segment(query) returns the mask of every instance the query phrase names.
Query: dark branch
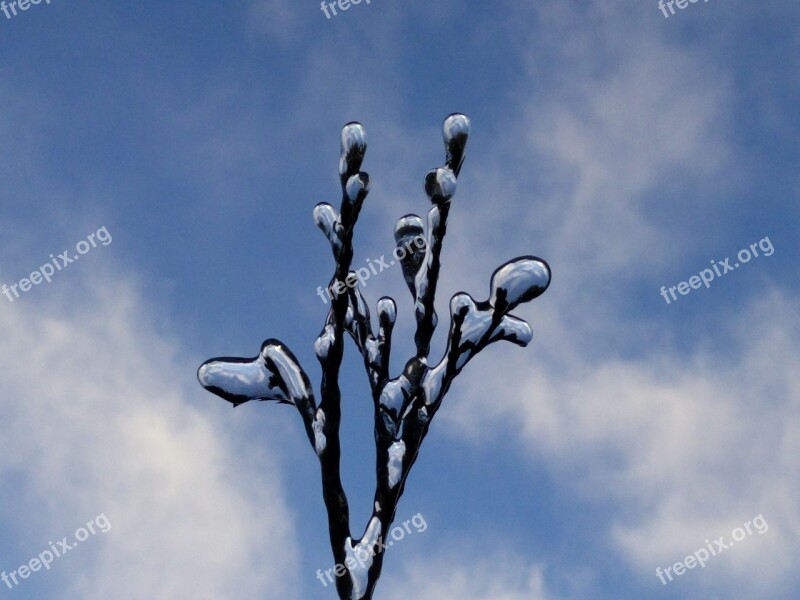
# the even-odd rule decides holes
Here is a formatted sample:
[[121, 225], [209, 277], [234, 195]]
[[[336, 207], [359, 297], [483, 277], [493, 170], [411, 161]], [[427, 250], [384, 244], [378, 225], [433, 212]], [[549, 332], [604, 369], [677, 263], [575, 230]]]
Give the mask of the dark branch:
[[[369, 308], [356, 282], [358, 274], [351, 271], [353, 230], [369, 188], [369, 176], [360, 169], [367, 148], [365, 130], [359, 123], [349, 123], [342, 129], [339, 171], [343, 197], [339, 211], [326, 202], [316, 205], [313, 218], [328, 240], [336, 263], [330, 287], [334, 292], [325, 323], [315, 343], [315, 353], [323, 369], [318, 406], [308, 378], [289, 349], [277, 340], [266, 340], [258, 356], [251, 359], [217, 358], [202, 364], [197, 374], [202, 386], [237, 406], [251, 400], [270, 400], [296, 406], [320, 462], [323, 496], [328, 516], [330, 541], [336, 564], [345, 565], [347, 577], [336, 577], [336, 587], [340, 600], [370, 600], [383, 568], [382, 540], [388, 536], [408, 476], [433, 419], [453, 381], [469, 361], [486, 346], [503, 339], [524, 347], [533, 338], [529, 324], [509, 314], [516, 306], [542, 294], [550, 283], [550, 270], [546, 262], [533, 256], [520, 257], [500, 266], [492, 275], [490, 297], [477, 303], [466, 293], [456, 294], [450, 301], [450, 324], [445, 354], [433, 368], [428, 363], [431, 340], [438, 321], [434, 307], [443, 241], [452, 198], [463, 162], [470, 125], [466, 115], [452, 114], [444, 121], [445, 166], [428, 172], [424, 189], [433, 206], [428, 213], [427, 237], [419, 215], [402, 216], [395, 229], [396, 255], [414, 300], [416, 321], [415, 352], [398, 377], [390, 379], [389, 364], [397, 308], [393, 299], [384, 296], [377, 303], [378, 335], [373, 331]], [[351, 538], [348, 503], [340, 475], [341, 394], [338, 381], [343, 357], [345, 331], [351, 336], [363, 359], [373, 395], [377, 477], [372, 516], [359, 540]]]

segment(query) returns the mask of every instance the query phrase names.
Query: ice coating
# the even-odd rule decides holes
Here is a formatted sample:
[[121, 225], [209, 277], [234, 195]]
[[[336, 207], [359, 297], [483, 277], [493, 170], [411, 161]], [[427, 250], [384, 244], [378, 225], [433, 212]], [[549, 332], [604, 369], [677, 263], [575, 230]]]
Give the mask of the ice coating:
[[388, 381], [384, 387], [379, 399], [380, 405], [386, 409], [393, 412], [395, 417], [399, 414], [406, 399], [409, 393], [410, 387], [410, 382], [403, 374], [399, 378]]
[[350, 122], [343, 127], [340, 138], [341, 148], [339, 172], [343, 178], [358, 172], [364, 157], [367, 146], [367, 138], [366, 131], [362, 124], [355, 122]]
[[442, 388], [448, 360], [444, 359], [435, 367], [426, 372], [422, 380], [422, 386], [426, 405], [436, 404], [439, 401]]
[[[495, 341], [506, 340], [521, 346], [527, 345], [532, 340], [532, 331], [528, 323], [511, 315], [504, 315], [495, 326], [494, 310], [484, 302], [480, 308], [470, 295], [462, 292], [453, 296], [450, 303], [451, 318], [453, 323], [448, 344], [448, 352], [438, 365], [424, 373], [421, 382], [426, 406], [437, 405], [441, 399], [443, 389], [447, 378], [452, 377], [465, 366], [467, 362], [485, 346]], [[454, 358], [456, 363], [450, 364]]]
[[421, 249], [415, 242], [419, 239], [425, 240], [422, 219], [417, 215], [409, 214], [400, 218], [396, 225], [394, 235], [397, 248], [402, 248], [402, 257], [400, 261], [404, 278], [413, 296], [415, 294], [414, 279], [424, 259], [427, 242]]
[[[355, 298], [355, 303], [351, 303], [351, 305], [354, 309], [356, 316], [366, 321], [369, 317], [369, 310], [366, 302], [360, 289], [357, 287], [353, 289], [353, 295]], [[350, 279], [357, 280], [357, 275], [354, 271], [350, 271], [348, 277]]]
[[517, 258], [497, 268], [492, 276], [490, 303], [495, 308], [504, 312], [512, 310], [518, 304], [532, 300], [543, 293], [550, 284], [550, 269], [546, 262], [541, 259], [531, 256]]
[[492, 316], [490, 312], [478, 310], [473, 299], [467, 293], [458, 293], [451, 300], [451, 315], [463, 315], [463, 321], [459, 329], [460, 336], [456, 369], [460, 370], [473, 355], [479, 344], [484, 339], [492, 324]]
[[345, 189], [348, 198], [351, 202], [355, 203], [360, 196], [368, 193], [370, 186], [370, 180], [368, 174], [361, 172], [350, 177], [347, 181]]
[[[283, 388], [285, 382], [282, 370], [289, 374], [299, 368], [283, 351], [278, 343], [269, 340], [264, 343], [258, 356], [253, 358], [241, 358], [227, 357], [212, 359], [204, 363], [199, 367], [197, 375], [199, 383], [206, 389], [230, 402], [235, 406], [251, 400], [272, 400], [288, 403], [303, 395], [294, 396], [292, 392], [301, 389], [308, 392], [300, 376], [300, 384], [294, 379], [292, 388]], [[274, 357], [278, 357], [277, 361], [270, 361]]]
[[381, 297], [377, 303], [377, 310], [381, 324], [387, 323], [390, 324], [394, 324], [396, 320], [397, 310], [395, 301], [389, 297]]
[[[348, 306], [345, 317], [345, 327], [352, 337], [371, 369], [378, 365], [381, 357], [381, 348], [379, 342], [372, 334], [370, 318], [368, 306], [359, 288], [355, 287], [349, 291]], [[370, 372], [371, 383], [375, 383], [374, 372]], [[357, 276], [354, 272], [350, 272], [348, 278]]]
[[400, 480], [402, 473], [402, 465], [406, 447], [404, 441], [400, 440], [395, 442], [389, 447], [388, 454], [388, 482], [390, 488], [394, 488]]
[[202, 364], [198, 370], [197, 376], [200, 383], [205, 389], [223, 398], [236, 406], [250, 400], [274, 400], [284, 402], [290, 401], [286, 395], [279, 387], [272, 373], [268, 370], [263, 357], [260, 355], [252, 359], [228, 358], [224, 359], [212, 359]]
[[446, 118], [443, 124], [443, 135], [446, 151], [446, 164], [457, 176], [464, 159], [464, 152], [470, 131], [471, 125], [469, 118], [465, 115], [460, 113], [453, 113]]
[[384, 379], [389, 376], [389, 357], [391, 346], [392, 333], [397, 314], [397, 309], [394, 300], [388, 297], [381, 297], [377, 303], [377, 308], [379, 327], [377, 337], [370, 338], [374, 345], [368, 345], [368, 357], [373, 368], [371, 375], [376, 386]]
[[423, 233], [423, 221], [417, 214], [407, 214], [400, 218], [396, 223], [394, 235], [395, 241], [399, 244], [401, 239], [408, 238], [413, 238]]
[[[419, 313], [424, 313], [425, 308], [422, 304], [422, 299], [427, 295], [429, 286], [428, 273], [433, 261], [433, 248], [428, 244], [425, 254], [423, 264], [416, 274], [414, 283], [415, 299], [415, 310]], [[441, 211], [439, 206], [435, 206], [430, 209], [427, 216], [428, 222], [428, 231], [432, 232], [439, 229], [441, 221]]]
[[327, 443], [325, 434], [323, 433], [326, 421], [324, 412], [320, 409], [317, 409], [312, 424], [314, 435], [315, 450], [318, 456], [325, 450]]
[[321, 360], [325, 360], [334, 341], [334, 329], [333, 325], [329, 324], [324, 327], [322, 332], [315, 341], [314, 347], [316, 356]]
[[491, 340], [504, 339], [522, 346], [529, 344], [533, 337], [533, 333], [529, 324], [525, 321], [509, 315], [504, 315], [499, 326], [492, 335]]
[[[366, 131], [360, 123], [352, 122], [342, 127], [339, 172], [343, 198], [339, 211], [326, 202], [314, 207], [314, 220], [331, 244], [335, 265], [331, 284], [343, 279], [349, 290], [330, 304], [325, 325], [313, 345], [323, 370], [319, 405], [315, 400], [310, 382], [290, 350], [276, 340], [267, 340], [256, 358], [217, 358], [202, 364], [197, 374], [202, 385], [235, 405], [253, 399], [266, 399], [295, 404], [322, 469], [323, 495], [328, 513], [330, 539], [337, 561], [345, 563], [349, 576], [336, 582], [340, 598], [363, 600], [372, 596], [383, 562], [375, 558], [376, 547], [392, 526], [404, 482], [430, 424], [456, 375], [469, 360], [489, 344], [502, 339], [523, 346], [533, 339], [530, 325], [509, 313], [514, 307], [543, 293], [551, 281], [548, 263], [533, 256], [523, 256], [498, 267], [492, 275], [490, 299], [478, 302], [465, 292], [451, 298], [449, 336], [444, 357], [429, 366], [432, 339], [438, 318], [434, 309], [447, 220], [465, 154], [471, 126], [467, 116], [454, 112], [443, 121], [446, 165], [425, 175], [425, 191], [434, 205], [428, 211], [426, 228], [419, 215], [407, 214], [397, 221], [394, 233], [397, 248], [395, 260], [401, 263], [404, 278], [412, 293], [417, 327], [414, 336], [415, 353], [406, 362], [401, 376], [392, 379], [390, 353], [406, 346], [392, 341], [398, 306], [386, 296], [377, 302], [378, 331], [370, 320], [370, 308], [355, 282], [366, 269], [354, 269], [353, 232], [370, 185], [369, 175], [360, 171], [367, 147]], [[339, 336], [350, 335], [361, 354], [377, 409], [374, 433], [378, 458], [374, 511], [360, 540], [353, 540], [346, 493], [339, 472], [340, 403], [345, 401], [340, 392], [341, 371], [344, 341]]]
[[366, 150], [367, 140], [366, 130], [362, 124], [356, 121], [348, 122], [342, 129], [340, 140], [341, 145], [340, 147], [342, 155], [349, 156], [360, 153], [364, 154]]
[[457, 182], [456, 177], [452, 170], [448, 168], [438, 168], [428, 172], [425, 178], [424, 188], [426, 193], [431, 201], [438, 204], [439, 203], [449, 201], [456, 192]]
[[379, 341], [373, 338], [371, 338], [366, 340], [366, 346], [367, 358], [370, 364], [374, 365], [378, 363], [381, 357], [380, 346]]
[[315, 206], [313, 212], [314, 221], [318, 228], [323, 232], [334, 248], [338, 250], [341, 245], [341, 239], [338, 231], [340, 226], [338, 213], [333, 206], [327, 203], [320, 203]]
[[350, 537], [346, 538], [345, 545], [346, 563], [355, 565], [348, 570], [353, 586], [352, 600], [361, 600], [366, 594], [368, 582], [368, 572], [372, 565], [374, 553], [374, 547], [378, 540], [381, 529], [381, 523], [377, 516], [372, 516], [364, 535], [354, 547]]
[[461, 113], [453, 113], [446, 118], [443, 123], [443, 136], [445, 144], [448, 146], [454, 143], [465, 145], [469, 134], [471, 125], [470, 120], [467, 116]]
[[421, 406], [417, 412], [417, 416], [418, 422], [424, 425], [428, 423], [430, 417], [427, 406]]
[[312, 395], [303, 372], [295, 360], [280, 346], [269, 344], [265, 344], [262, 350], [262, 355], [268, 360], [273, 362], [282, 381], [287, 390], [290, 397], [295, 400], [310, 398]]
[[522, 346], [528, 345], [532, 338], [532, 331], [528, 323], [511, 315], [504, 315], [493, 331], [493, 311], [480, 309], [469, 295], [465, 293], [455, 294], [451, 301], [451, 315], [458, 315], [464, 318], [458, 329], [459, 333], [458, 361], [456, 367], [459, 371], [468, 360], [486, 344], [501, 339], [507, 340]]

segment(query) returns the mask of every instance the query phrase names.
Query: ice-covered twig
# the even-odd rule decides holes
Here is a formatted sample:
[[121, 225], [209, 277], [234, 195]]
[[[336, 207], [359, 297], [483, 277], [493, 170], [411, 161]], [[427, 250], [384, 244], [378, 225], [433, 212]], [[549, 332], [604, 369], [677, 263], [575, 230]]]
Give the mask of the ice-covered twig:
[[251, 400], [273, 400], [281, 403], [294, 405], [302, 418], [312, 446], [315, 445], [313, 429], [313, 422], [316, 405], [312, 387], [309, 379], [290, 350], [277, 339], [267, 339], [262, 345], [260, 353], [254, 358], [220, 357], [208, 360], [199, 367], [197, 375], [199, 381], [204, 388], [232, 403], [235, 407]]
[[[340, 462], [341, 452], [339, 431], [341, 418], [341, 394], [338, 380], [343, 354], [344, 335], [349, 299], [348, 294], [339, 294], [332, 298], [330, 311], [321, 335], [326, 339], [325, 353], [316, 353], [322, 368], [319, 407], [317, 411], [319, 428], [326, 441], [325, 447], [318, 454], [320, 460], [323, 497], [328, 517], [330, 542], [336, 564], [343, 564], [347, 557], [346, 547], [350, 538], [349, 508], [340, 473]], [[344, 281], [349, 273], [353, 255], [352, 241], [354, 228], [364, 201], [370, 189], [370, 180], [368, 174], [360, 170], [367, 146], [366, 132], [360, 123], [352, 122], [344, 126], [341, 135], [341, 151], [339, 165], [342, 199], [339, 214], [334, 223], [336, 235], [332, 244], [335, 260], [333, 282]], [[346, 598], [352, 591], [352, 582], [344, 578], [337, 578], [336, 587], [341, 598]], [[329, 227], [331, 214], [323, 219], [319, 217], [331, 211], [323, 208], [315, 211], [318, 224], [323, 220]]]
[[[270, 400], [296, 406], [304, 422], [306, 433], [320, 461], [323, 496], [328, 516], [330, 542], [336, 564], [345, 566], [345, 575], [336, 577], [336, 587], [340, 600], [370, 600], [381, 573], [383, 561], [382, 540], [387, 537], [408, 476], [432, 421], [455, 377], [476, 354], [494, 341], [505, 340], [525, 347], [533, 337], [529, 324], [509, 314], [515, 307], [542, 294], [551, 282], [548, 263], [531, 255], [506, 262], [492, 274], [490, 297], [480, 303], [464, 292], [455, 295], [450, 302], [450, 323], [445, 354], [432, 368], [429, 364], [430, 343], [438, 321], [434, 307], [443, 241], [452, 198], [463, 162], [471, 124], [465, 115], [455, 113], [444, 121], [445, 165], [427, 173], [423, 187], [432, 205], [427, 217], [427, 234], [420, 216], [409, 214], [398, 220], [394, 233], [403, 275], [414, 300], [416, 350], [397, 377], [390, 377], [390, 355], [397, 308], [393, 299], [383, 296], [377, 303], [377, 334], [373, 327], [367, 303], [356, 283], [358, 274], [351, 271], [353, 230], [370, 186], [369, 176], [360, 169], [367, 148], [365, 128], [357, 122], [349, 123], [342, 129], [339, 171], [343, 197], [338, 211], [328, 202], [314, 207], [314, 220], [330, 244], [335, 263], [331, 284], [346, 284], [347, 292], [336, 293], [314, 347], [323, 372], [318, 404], [308, 378], [289, 349], [275, 339], [264, 342], [260, 354], [253, 359], [219, 358], [205, 362], [197, 372], [201, 385], [237, 406], [250, 400]], [[352, 338], [363, 359], [373, 397], [377, 480], [372, 514], [361, 537], [355, 540], [350, 533], [349, 509], [340, 474], [340, 442], [341, 396], [339, 381], [346, 331]], [[416, 239], [426, 239], [422, 248]]]

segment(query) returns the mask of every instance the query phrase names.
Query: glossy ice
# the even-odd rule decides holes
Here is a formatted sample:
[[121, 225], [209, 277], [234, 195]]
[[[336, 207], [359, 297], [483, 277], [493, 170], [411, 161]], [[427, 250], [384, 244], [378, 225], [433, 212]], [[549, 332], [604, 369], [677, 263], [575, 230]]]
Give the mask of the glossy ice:
[[278, 340], [268, 340], [263, 343], [260, 354], [253, 358], [222, 357], [208, 360], [199, 367], [197, 376], [199, 381], [204, 388], [236, 405], [252, 400], [273, 400], [286, 403], [294, 404], [299, 400], [306, 400], [314, 396], [308, 380], [292, 354]]
[[[390, 372], [393, 330], [397, 317], [397, 306], [392, 298], [381, 297], [376, 304], [377, 331], [366, 300], [358, 285], [350, 285], [330, 303], [324, 325], [313, 346], [323, 372], [318, 405], [308, 378], [293, 355], [279, 340], [266, 340], [256, 358], [218, 358], [207, 361], [198, 369], [198, 380], [207, 389], [236, 405], [252, 400], [270, 400], [295, 405], [302, 418], [306, 433], [321, 465], [323, 494], [328, 514], [328, 526], [334, 558], [347, 572], [335, 581], [340, 600], [365, 600], [372, 597], [383, 563], [381, 536], [391, 527], [404, 484], [431, 423], [455, 377], [478, 352], [500, 339], [524, 346], [532, 340], [532, 330], [526, 322], [508, 313], [517, 306], [542, 294], [551, 282], [548, 263], [533, 256], [522, 256], [500, 266], [491, 276], [489, 298], [480, 302], [462, 291], [450, 298], [450, 322], [445, 352], [437, 363], [430, 355], [432, 337], [439, 321], [434, 308], [444, 238], [471, 127], [469, 118], [456, 112], [444, 120], [442, 131], [445, 148], [445, 164], [426, 173], [423, 190], [431, 202], [425, 223], [417, 214], [406, 214], [395, 225], [395, 259], [401, 262], [403, 278], [412, 294], [416, 324], [413, 355], [406, 358], [403, 370], [393, 378]], [[339, 382], [345, 335], [350, 335], [367, 371], [375, 413], [375, 446], [377, 473], [373, 512], [361, 539], [353, 540], [346, 494], [340, 476], [340, 427], [342, 398]], [[330, 243], [335, 264], [331, 281], [358, 281], [353, 244], [355, 224], [371, 186], [369, 176], [361, 170], [367, 147], [367, 132], [359, 122], [350, 122], [341, 129], [339, 167], [342, 203], [336, 208], [326, 202], [314, 206], [313, 219]]]

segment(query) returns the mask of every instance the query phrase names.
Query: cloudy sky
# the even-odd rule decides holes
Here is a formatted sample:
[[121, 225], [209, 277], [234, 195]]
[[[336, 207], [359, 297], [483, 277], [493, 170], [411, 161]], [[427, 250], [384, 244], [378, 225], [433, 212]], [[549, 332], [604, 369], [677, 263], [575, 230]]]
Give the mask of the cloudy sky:
[[[713, 0], [659, 9], [657, 1], [541, 1], [371, 0], [327, 17], [316, 0], [106, 2], [48, 0], [0, 15], [0, 283], [9, 291], [0, 296], [0, 571], [17, 573], [17, 584], [0, 583], [0, 598], [316, 600], [336, 597], [315, 575], [332, 565], [316, 460], [292, 407], [251, 403], [235, 410], [196, 384], [196, 367], [212, 355], [254, 356], [266, 337], [283, 339], [317, 383], [320, 375], [312, 348], [327, 311], [315, 290], [332, 276], [329, 246], [310, 218], [314, 203], [338, 201], [339, 130], [349, 120], [364, 122], [371, 142], [364, 165], [373, 182], [356, 234], [356, 263], [390, 254], [395, 219], [428, 210], [422, 176], [444, 162], [440, 122], [454, 110], [471, 116], [472, 132], [445, 243], [438, 309], [446, 322], [448, 298], [462, 289], [484, 300], [493, 268], [515, 256], [534, 254], [550, 262], [554, 281], [545, 295], [517, 310], [535, 329], [531, 346], [493, 345], [465, 369], [439, 411], [397, 511], [401, 522], [419, 514], [427, 524], [390, 548], [376, 598], [461, 600], [794, 599], [800, 594], [800, 325], [798, 238], [800, 186], [800, 6], [792, 0]], [[359, 357], [348, 344], [344, 373], [343, 474], [357, 535], [370, 517], [374, 480], [371, 403]], [[363, 292], [372, 303], [387, 293], [399, 301], [393, 374], [401, 369], [413, 335], [412, 303], [397, 267], [371, 278]], [[75, 535], [87, 538], [43, 569], [22, 576], [19, 567]], [[60, 269], [35, 284], [22, 280], [54, 260]], [[686, 558], [720, 546], [701, 566]], [[434, 343], [434, 357], [443, 350], [443, 326]]]

